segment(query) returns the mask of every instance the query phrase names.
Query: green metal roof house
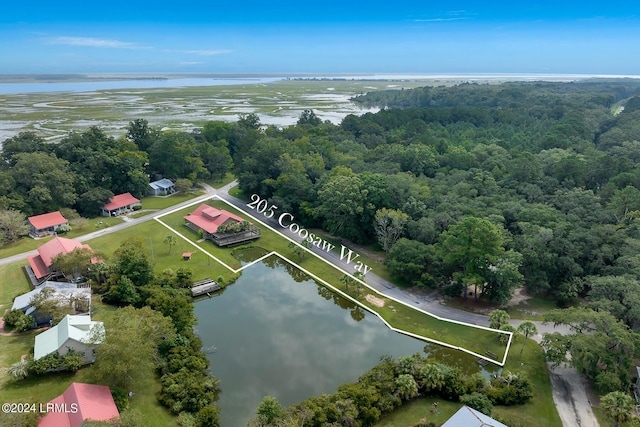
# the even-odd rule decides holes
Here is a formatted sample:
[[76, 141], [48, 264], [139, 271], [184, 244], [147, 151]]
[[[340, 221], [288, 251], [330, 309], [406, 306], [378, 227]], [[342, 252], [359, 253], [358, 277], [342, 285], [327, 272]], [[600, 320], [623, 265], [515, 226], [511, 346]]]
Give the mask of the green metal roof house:
[[62, 355], [67, 354], [70, 349], [84, 354], [85, 358], [84, 364], [93, 363], [95, 359], [93, 352], [93, 347], [104, 340], [104, 326], [102, 322], [92, 321], [89, 315], [67, 315], [54, 327], [41, 333], [35, 337], [34, 360], [37, 360], [47, 355], [57, 351]]

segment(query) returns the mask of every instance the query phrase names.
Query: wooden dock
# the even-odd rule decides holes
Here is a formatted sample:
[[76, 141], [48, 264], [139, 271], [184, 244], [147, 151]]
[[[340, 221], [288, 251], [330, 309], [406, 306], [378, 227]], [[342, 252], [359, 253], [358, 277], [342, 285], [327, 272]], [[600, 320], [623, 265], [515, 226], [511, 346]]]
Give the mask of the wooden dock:
[[211, 278], [207, 278], [205, 279], [194, 283], [191, 289], [192, 294], [193, 298], [199, 296], [220, 290], [221, 286]]

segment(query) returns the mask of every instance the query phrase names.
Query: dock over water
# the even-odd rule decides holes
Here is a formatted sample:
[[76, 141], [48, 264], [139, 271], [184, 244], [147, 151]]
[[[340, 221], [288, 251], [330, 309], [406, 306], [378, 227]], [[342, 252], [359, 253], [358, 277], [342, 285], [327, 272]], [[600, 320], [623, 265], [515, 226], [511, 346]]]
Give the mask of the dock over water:
[[207, 278], [205, 279], [194, 283], [191, 289], [192, 296], [195, 297], [217, 291], [221, 289], [221, 286], [211, 278]]

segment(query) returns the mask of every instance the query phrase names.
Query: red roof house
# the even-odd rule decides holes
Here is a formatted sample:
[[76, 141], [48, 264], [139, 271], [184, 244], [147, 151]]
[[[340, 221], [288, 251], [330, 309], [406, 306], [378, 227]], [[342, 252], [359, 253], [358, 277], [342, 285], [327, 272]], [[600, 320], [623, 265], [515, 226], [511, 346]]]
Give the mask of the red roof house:
[[119, 419], [119, 413], [112, 396], [109, 387], [102, 385], [97, 385], [73, 382], [63, 393], [45, 405], [47, 414], [38, 421], [38, 427], [78, 427], [82, 426], [84, 422], [89, 420], [96, 421], [107, 421], [111, 420], [115, 421]]
[[197, 232], [201, 230], [204, 238], [212, 241], [219, 246], [227, 246], [231, 244], [239, 243], [260, 237], [259, 229], [251, 225], [245, 230], [237, 232], [229, 232], [219, 233], [218, 230], [222, 225], [244, 222], [244, 219], [234, 214], [222, 209], [218, 209], [202, 203], [197, 209], [190, 214], [184, 217], [187, 226]]
[[31, 228], [30, 232], [29, 234], [33, 237], [39, 237], [54, 233], [56, 229], [63, 225], [68, 225], [68, 220], [64, 218], [58, 210], [54, 212], [48, 213], [30, 217], [27, 220]]
[[37, 249], [38, 254], [29, 256], [27, 258], [30, 267], [38, 283], [48, 278], [52, 274], [51, 267], [53, 258], [60, 254], [67, 254], [78, 248], [84, 248], [92, 250], [90, 246], [73, 239], [58, 237], [56, 237], [41, 246]]
[[127, 192], [122, 194], [116, 195], [109, 199], [109, 202], [102, 207], [101, 212], [102, 216], [117, 216], [123, 213], [131, 211], [136, 206], [141, 206], [140, 200], [136, 198]]

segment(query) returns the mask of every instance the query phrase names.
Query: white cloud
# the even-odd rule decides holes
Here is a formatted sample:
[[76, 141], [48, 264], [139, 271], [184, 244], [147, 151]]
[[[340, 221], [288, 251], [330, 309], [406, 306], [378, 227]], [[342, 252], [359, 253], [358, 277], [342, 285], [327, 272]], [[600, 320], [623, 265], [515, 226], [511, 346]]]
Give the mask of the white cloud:
[[468, 18], [460, 17], [455, 17], [453, 18], [442, 18], [422, 19], [415, 19], [414, 22], [437, 22], [450, 21], [463, 20]]
[[179, 63], [182, 65], [197, 65], [204, 64], [204, 62], [194, 61], [184, 61]]
[[184, 53], [197, 55], [202, 56], [211, 56], [230, 53], [233, 51], [226, 49], [219, 49], [217, 50], [190, 50], [184, 51]]
[[116, 40], [104, 39], [100, 39], [88, 37], [79, 37], [61, 36], [46, 39], [47, 44], [78, 46], [89, 47], [106, 48], [142, 49], [142, 46], [127, 42]]

